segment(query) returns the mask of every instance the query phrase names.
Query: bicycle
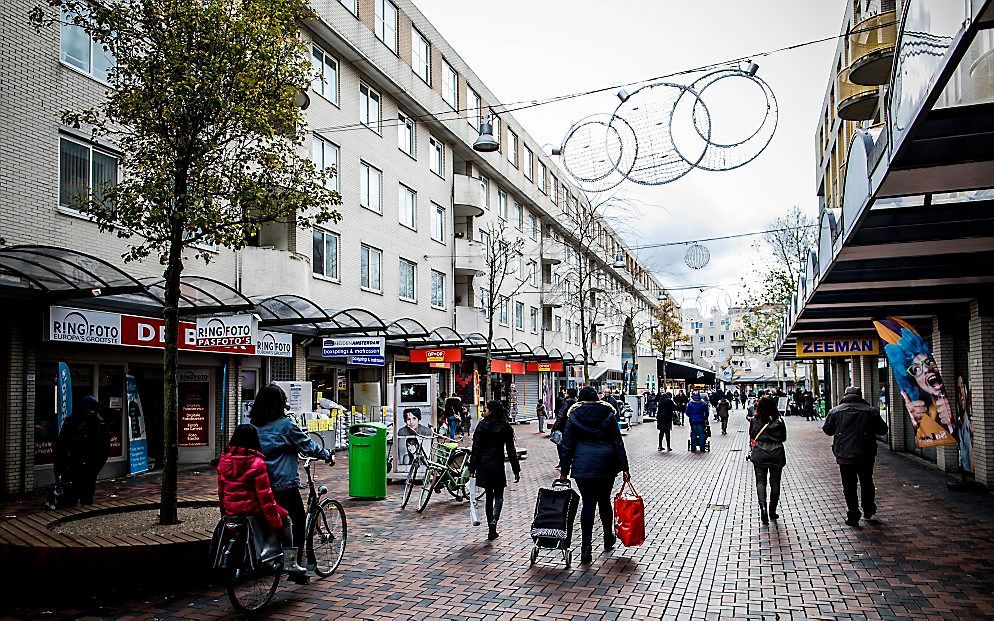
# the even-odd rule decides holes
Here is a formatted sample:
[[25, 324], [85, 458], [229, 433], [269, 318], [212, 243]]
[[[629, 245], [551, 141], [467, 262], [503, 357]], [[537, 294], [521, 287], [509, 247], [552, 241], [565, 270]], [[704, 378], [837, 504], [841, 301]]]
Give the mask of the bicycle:
[[[308, 491], [306, 506], [305, 543], [306, 567], [321, 578], [329, 576], [338, 568], [343, 559], [347, 542], [347, 521], [344, 508], [340, 502], [331, 498], [320, 498], [329, 492], [326, 486], [316, 486], [311, 471], [312, 457], [306, 457], [304, 462]], [[245, 559], [244, 548], [247, 544], [248, 522], [244, 518], [226, 523], [225, 529], [231, 528], [232, 542], [229, 546], [228, 556], [241, 560], [226, 570], [226, 590], [233, 607], [241, 613], [249, 614], [257, 612], [271, 601], [282, 575], [282, 557], [275, 563], [258, 562], [256, 567], [247, 567], [241, 561]], [[331, 465], [335, 465], [332, 457]]]
[[[433, 493], [444, 488], [458, 501], [469, 499], [470, 495], [467, 486], [469, 479], [469, 464], [471, 453], [470, 449], [462, 448], [456, 443], [448, 441], [447, 437], [436, 434], [429, 436], [419, 436], [419, 438], [432, 440], [432, 449], [430, 455], [425, 452], [421, 442], [417, 442], [418, 458], [414, 460], [405, 489], [405, 496], [402, 508], [406, 506], [420, 465], [424, 465], [425, 469], [417, 510], [418, 513], [423, 513]], [[481, 489], [477, 494], [476, 500], [483, 498], [485, 494]], [[411, 451], [410, 444], [407, 450]]]

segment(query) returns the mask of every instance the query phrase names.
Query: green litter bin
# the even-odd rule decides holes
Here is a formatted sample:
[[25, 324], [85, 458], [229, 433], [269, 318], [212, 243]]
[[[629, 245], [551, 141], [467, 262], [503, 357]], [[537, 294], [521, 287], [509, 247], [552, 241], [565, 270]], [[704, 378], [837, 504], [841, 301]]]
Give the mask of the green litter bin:
[[358, 498], [381, 499], [386, 498], [387, 453], [386, 438], [387, 426], [381, 423], [372, 422], [354, 424], [349, 429], [349, 496]]

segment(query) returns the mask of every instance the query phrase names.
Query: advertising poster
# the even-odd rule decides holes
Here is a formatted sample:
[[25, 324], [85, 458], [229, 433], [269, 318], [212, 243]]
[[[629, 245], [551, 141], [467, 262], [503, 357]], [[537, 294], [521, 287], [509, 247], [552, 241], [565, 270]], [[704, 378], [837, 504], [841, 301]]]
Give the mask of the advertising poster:
[[202, 447], [209, 446], [209, 404], [210, 390], [209, 373], [205, 370], [187, 370], [180, 373], [180, 380], [178, 388], [179, 402], [178, 427], [178, 447]]
[[126, 392], [128, 419], [129, 446], [129, 473], [133, 475], [149, 470], [146, 425], [136, 379], [131, 375], [126, 375]]
[[58, 362], [57, 392], [57, 432], [61, 431], [61, 427], [65, 419], [72, 414], [72, 381], [70, 369], [66, 362]]
[[395, 459], [395, 473], [406, 474], [419, 448], [427, 452], [431, 446], [432, 397], [431, 376], [425, 375], [398, 376], [395, 381], [396, 398], [394, 403], [395, 423], [394, 443]]
[[880, 337], [886, 344], [884, 348], [896, 382], [916, 432], [916, 442], [919, 448], [957, 444], [958, 431], [952, 404], [948, 397], [937, 364], [932, 355], [930, 347], [911, 325], [899, 318], [889, 317], [873, 322]]

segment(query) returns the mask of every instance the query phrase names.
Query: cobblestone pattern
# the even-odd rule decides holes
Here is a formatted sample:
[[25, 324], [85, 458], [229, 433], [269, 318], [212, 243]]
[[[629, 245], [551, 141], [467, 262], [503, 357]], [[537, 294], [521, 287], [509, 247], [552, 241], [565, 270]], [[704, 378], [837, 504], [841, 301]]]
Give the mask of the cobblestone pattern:
[[[544, 551], [534, 569], [527, 564], [531, 543], [527, 535], [537, 488], [554, 477], [554, 446], [536, 435], [532, 426], [516, 428], [519, 442], [529, 449], [521, 483], [508, 488], [500, 538], [492, 544], [485, 540], [486, 530], [469, 525], [467, 506], [441, 496], [434, 497], [424, 516], [399, 508], [399, 486], [392, 486], [387, 501], [347, 501], [350, 539], [346, 560], [336, 576], [301, 587], [282, 586], [267, 614], [276, 619], [692, 619], [982, 619], [994, 616], [994, 504], [989, 496], [963, 497], [945, 491], [943, 475], [902, 456], [882, 453], [877, 470], [879, 517], [858, 530], [843, 526], [844, 505], [830, 444], [815, 422], [789, 419], [788, 459], [779, 522], [765, 527], [758, 522], [752, 466], [746, 460], [746, 422], [740, 410], [734, 411], [728, 436], [714, 435], [710, 454], [692, 455], [686, 451], [688, 427], [675, 427], [672, 453], [658, 453], [652, 424], [636, 428], [626, 438], [636, 487], [647, 503], [647, 543], [596, 555], [592, 566], [565, 569], [560, 556]], [[106, 602], [97, 610], [68, 610], [58, 613], [129, 619], [200, 619], [233, 617], [223, 591], [215, 587], [194, 592], [138, 597], [133, 601]], [[187, 494], [213, 486], [213, 476], [185, 472], [181, 487]], [[337, 496], [345, 496], [345, 467], [321, 472]], [[133, 496], [154, 491], [154, 480], [100, 491]], [[7, 506], [4, 512], [28, 510], [31, 505]]]

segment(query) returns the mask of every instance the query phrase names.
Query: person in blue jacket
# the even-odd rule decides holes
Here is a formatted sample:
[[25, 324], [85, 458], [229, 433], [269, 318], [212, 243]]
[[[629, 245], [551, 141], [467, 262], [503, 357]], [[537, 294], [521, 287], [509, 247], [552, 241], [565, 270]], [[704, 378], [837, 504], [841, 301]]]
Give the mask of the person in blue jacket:
[[699, 392], [695, 392], [690, 402], [686, 408], [686, 414], [691, 427], [691, 452], [695, 452], [699, 445], [701, 452], [705, 451], [706, 429], [708, 423], [709, 407], [707, 402], [703, 401]]

